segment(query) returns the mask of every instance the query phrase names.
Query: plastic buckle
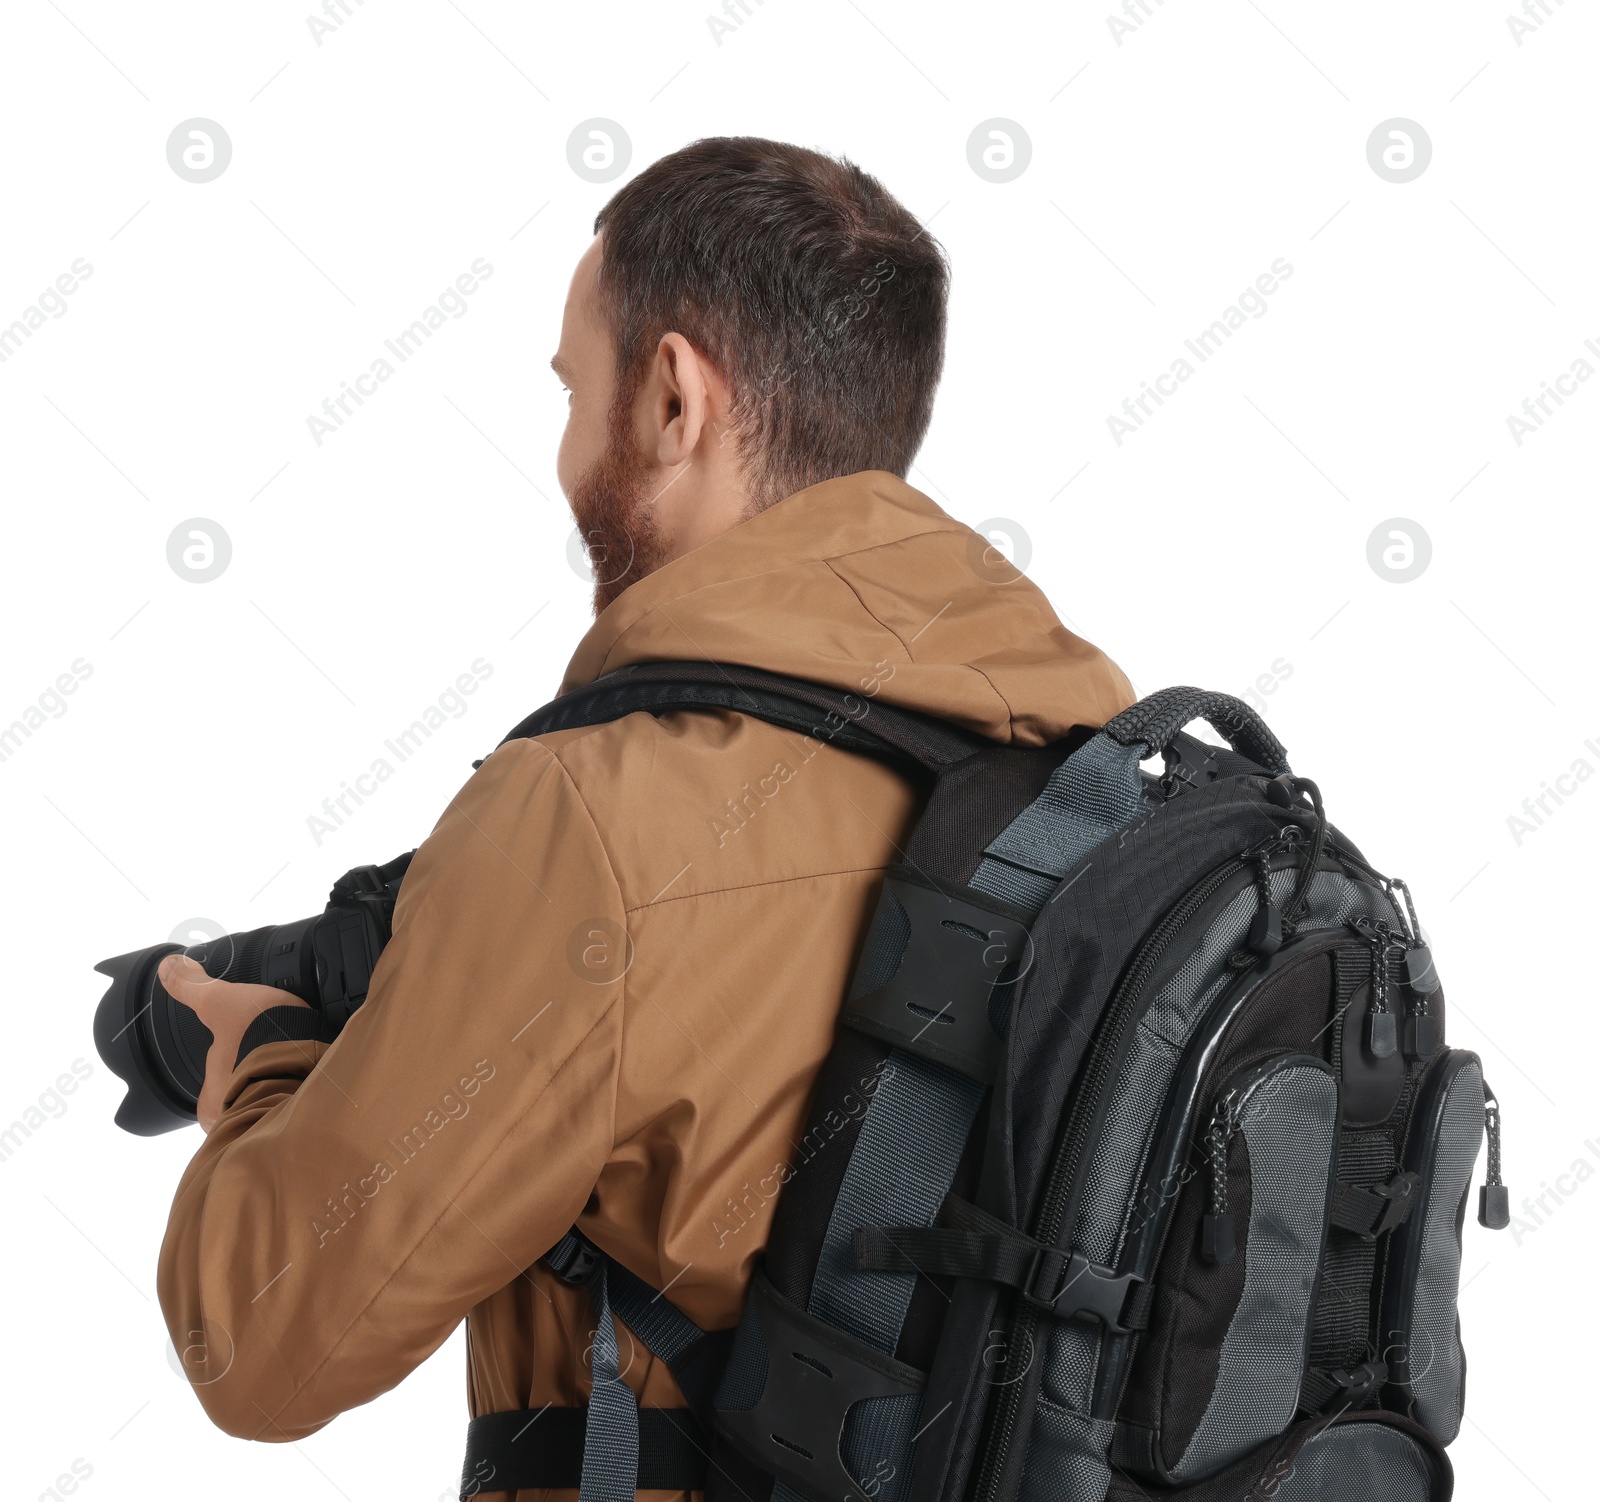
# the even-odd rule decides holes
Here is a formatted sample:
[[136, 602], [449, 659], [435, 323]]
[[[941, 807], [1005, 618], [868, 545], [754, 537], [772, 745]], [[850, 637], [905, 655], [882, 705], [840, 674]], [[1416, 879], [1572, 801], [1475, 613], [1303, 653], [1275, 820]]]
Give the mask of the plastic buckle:
[[1133, 1328], [1120, 1322], [1132, 1288], [1146, 1280], [1130, 1273], [1119, 1275], [1086, 1259], [1081, 1253], [1064, 1254], [1058, 1249], [1042, 1246], [1035, 1252], [1022, 1295], [1030, 1302], [1064, 1320], [1084, 1313], [1100, 1321], [1111, 1334], [1131, 1333]]
[[1411, 1171], [1401, 1171], [1387, 1183], [1371, 1186], [1368, 1191], [1385, 1202], [1377, 1222], [1367, 1234], [1365, 1239], [1371, 1240], [1394, 1229], [1408, 1219], [1414, 1207], [1416, 1193], [1421, 1183], [1420, 1175]]
[[570, 1285], [581, 1285], [586, 1283], [603, 1255], [595, 1246], [573, 1229], [567, 1233], [545, 1256], [542, 1260], [562, 1281]]

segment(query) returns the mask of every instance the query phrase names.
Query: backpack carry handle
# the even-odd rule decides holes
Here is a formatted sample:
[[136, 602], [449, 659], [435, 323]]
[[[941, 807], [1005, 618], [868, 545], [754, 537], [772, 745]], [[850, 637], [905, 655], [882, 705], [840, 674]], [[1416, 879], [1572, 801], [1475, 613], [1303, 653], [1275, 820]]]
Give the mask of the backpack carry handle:
[[1153, 752], [1165, 750], [1176, 735], [1195, 719], [1205, 719], [1233, 750], [1275, 775], [1290, 771], [1286, 749], [1255, 711], [1233, 695], [1202, 690], [1188, 686], [1175, 686], [1156, 692], [1117, 715], [1103, 726], [1104, 733], [1125, 747], [1143, 743]]

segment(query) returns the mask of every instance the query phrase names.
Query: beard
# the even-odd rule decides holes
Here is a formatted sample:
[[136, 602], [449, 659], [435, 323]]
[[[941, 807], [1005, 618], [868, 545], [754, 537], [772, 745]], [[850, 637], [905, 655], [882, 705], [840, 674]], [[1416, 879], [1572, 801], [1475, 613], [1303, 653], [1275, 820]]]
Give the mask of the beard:
[[650, 487], [653, 469], [637, 447], [633, 430], [631, 400], [617, 400], [608, 417], [605, 453], [576, 479], [568, 502], [586, 547], [594, 577], [594, 612], [597, 617], [632, 584], [652, 573], [665, 561], [665, 547], [656, 519]]

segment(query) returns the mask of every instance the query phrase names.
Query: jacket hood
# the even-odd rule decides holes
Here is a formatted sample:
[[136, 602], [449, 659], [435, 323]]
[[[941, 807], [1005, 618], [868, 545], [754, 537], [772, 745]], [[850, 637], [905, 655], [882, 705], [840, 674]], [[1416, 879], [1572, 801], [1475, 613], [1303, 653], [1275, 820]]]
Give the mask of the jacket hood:
[[1077, 724], [1099, 725], [1135, 700], [1129, 681], [1105, 654], [1063, 627], [1040, 589], [1009, 567], [996, 568], [989, 541], [942, 511], [932, 500], [887, 471], [864, 471], [801, 490], [632, 585], [604, 611], [573, 653], [561, 688], [564, 693], [632, 663], [667, 660], [719, 661], [760, 668], [859, 692], [874, 683], [883, 701], [945, 718], [1003, 744], [1038, 745], [1060, 738]]

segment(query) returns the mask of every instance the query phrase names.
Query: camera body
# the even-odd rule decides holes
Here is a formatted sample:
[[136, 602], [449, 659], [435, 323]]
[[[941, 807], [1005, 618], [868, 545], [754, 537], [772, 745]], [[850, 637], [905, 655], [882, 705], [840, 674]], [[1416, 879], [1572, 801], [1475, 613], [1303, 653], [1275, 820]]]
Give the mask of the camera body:
[[112, 980], [95, 1013], [95, 1047], [108, 1068], [129, 1086], [115, 1117], [116, 1124], [137, 1135], [152, 1136], [193, 1123], [212, 1035], [193, 1010], [173, 999], [160, 983], [156, 970], [164, 956], [181, 952], [198, 961], [212, 978], [234, 982], [266, 984], [293, 994], [324, 1013], [336, 1030], [365, 1001], [378, 959], [392, 932], [392, 910], [414, 851], [405, 853], [381, 866], [358, 866], [337, 880], [322, 913], [287, 924], [227, 935], [188, 947], [166, 942], [102, 961], [94, 968]]

